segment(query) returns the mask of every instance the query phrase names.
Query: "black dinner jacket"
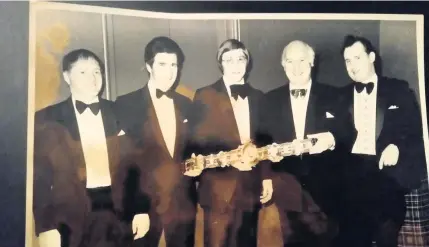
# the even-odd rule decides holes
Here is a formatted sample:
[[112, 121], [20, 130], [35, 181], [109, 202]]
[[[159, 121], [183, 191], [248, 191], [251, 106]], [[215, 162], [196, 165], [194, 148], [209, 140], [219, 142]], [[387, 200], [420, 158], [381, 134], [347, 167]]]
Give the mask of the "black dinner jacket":
[[135, 152], [135, 159], [131, 162], [136, 164], [141, 175], [140, 186], [142, 193], [150, 195], [152, 208], [159, 213], [165, 212], [174, 208], [180, 209], [184, 212], [186, 208], [192, 209], [195, 205], [196, 197], [195, 179], [194, 178], [183, 175], [182, 163], [186, 146], [188, 135], [188, 113], [191, 102], [188, 98], [176, 92], [172, 92], [176, 119], [176, 134], [174, 154], [171, 158], [163, 137], [159, 123], [147, 84], [145, 87], [122, 96], [119, 96], [115, 102], [115, 112], [119, 120], [119, 126], [132, 138]]
[[[376, 153], [377, 163], [380, 158], [382, 151], [390, 144], [395, 144], [399, 149], [399, 159], [397, 165], [383, 168], [382, 173], [395, 180], [398, 186], [406, 190], [419, 188], [422, 180], [426, 177], [427, 172], [424, 149], [422, 123], [420, 109], [413, 91], [409, 87], [406, 81], [379, 76], [377, 85], [378, 89], [376, 105]], [[343, 111], [348, 111], [351, 117], [354, 118], [354, 88], [353, 84], [349, 84], [341, 89], [342, 101], [341, 106]], [[378, 169], [378, 162], [377, 165], [366, 169]]]
[[[338, 109], [338, 90], [331, 86], [319, 83], [313, 80], [310, 91], [305, 121], [304, 138], [309, 134], [315, 134], [323, 132], [331, 132], [335, 139], [335, 149], [325, 151], [319, 154], [304, 154], [301, 156], [295, 156], [285, 157], [282, 161], [272, 164], [272, 172], [276, 174], [282, 182], [277, 184], [274, 194], [274, 199], [279, 206], [286, 209], [299, 211], [302, 210], [301, 206], [301, 189], [307, 190], [316, 202], [320, 206], [334, 210], [336, 200], [341, 192], [341, 174], [345, 157], [344, 153], [351, 149], [351, 144], [352, 136], [356, 133], [350, 133], [351, 120], [347, 114], [343, 114]], [[290, 87], [288, 83], [267, 93], [268, 105], [267, 105], [265, 130], [270, 134], [271, 141], [277, 143], [292, 142], [296, 137], [291, 98]], [[282, 180], [288, 179], [292, 174], [298, 181], [300, 185], [292, 187]], [[294, 196], [285, 196], [286, 191], [287, 193]]]
[[[222, 78], [212, 84], [197, 90], [194, 99], [192, 108], [191, 127], [192, 131], [190, 137], [188, 145], [188, 154], [193, 153], [205, 155], [216, 154], [222, 151], [228, 151], [237, 148], [241, 143], [237, 124], [229, 96], [223, 79]], [[251, 208], [258, 204], [262, 180], [270, 177], [269, 167], [261, 162], [251, 171], [241, 171], [232, 167], [206, 169], [199, 177], [199, 202], [203, 207], [221, 211], [236, 208]], [[268, 144], [264, 138], [264, 133], [260, 133], [261, 115], [265, 108], [265, 97], [263, 93], [249, 85], [250, 89], [248, 95], [250, 123], [250, 136], [253, 142], [258, 146]]]
[[[86, 191], [86, 166], [77, 122], [71, 97], [62, 102], [48, 107], [37, 112], [35, 116], [34, 145], [34, 197], [33, 206], [36, 230], [36, 234], [53, 229], [58, 229], [60, 224], [65, 224], [72, 230], [71, 247], [78, 243], [82, 233], [82, 225], [87, 214], [91, 209], [91, 203]], [[130, 213], [123, 210], [128, 207], [123, 199], [127, 197], [126, 190], [126, 182], [128, 174], [121, 162], [125, 154], [121, 150], [122, 144], [126, 144], [126, 140], [119, 136], [120, 130], [117, 125], [115, 116], [112, 110], [112, 102], [100, 98], [100, 109], [102, 113], [109, 159], [109, 165], [112, 181], [112, 197], [114, 206], [118, 213]], [[148, 201], [140, 203], [140, 212], [148, 212]]]

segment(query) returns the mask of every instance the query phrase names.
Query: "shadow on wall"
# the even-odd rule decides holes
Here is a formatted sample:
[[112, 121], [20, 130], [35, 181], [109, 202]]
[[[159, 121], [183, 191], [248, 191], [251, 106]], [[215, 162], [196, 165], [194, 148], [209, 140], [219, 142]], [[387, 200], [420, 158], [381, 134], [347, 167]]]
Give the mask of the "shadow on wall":
[[59, 23], [53, 23], [50, 27], [43, 30], [38, 30], [37, 34], [36, 43], [35, 84], [36, 82], [35, 93], [35, 109], [36, 111], [46, 107], [56, 102], [62, 81], [61, 76], [61, 58], [69, 44], [70, 38], [70, 33], [66, 25]]

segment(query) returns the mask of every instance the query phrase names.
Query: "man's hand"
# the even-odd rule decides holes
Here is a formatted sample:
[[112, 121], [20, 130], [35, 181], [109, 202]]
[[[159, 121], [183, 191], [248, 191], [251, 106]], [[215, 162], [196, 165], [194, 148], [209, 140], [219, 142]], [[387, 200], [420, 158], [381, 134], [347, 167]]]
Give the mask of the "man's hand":
[[195, 156], [194, 152], [191, 157], [195, 162], [193, 170], [187, 171], [183, 174], [187, 176], [194, 177], [199, 176], [202, 172], [203, 171], [203, 167], [204, 157], [201, 155]]
[[267, 202], [272, 199], [273, 189], [272, 180], [270, 179], [266, 179], [262, 181], [262, 195], [260, 196], [260, 200], [263, 204]]
[[318, 154], [323, 152], [329, 149], [332, 150], [335, 146], [335, 139], [333, 135], [329, 132], [324, 132], [322, 133], [307, 135], [308, 138], [315, 138], [318, 140], [317, 141], [314, 146], [311, 147], [309, 153], [312, 154]]
[[61, 237], [59, 232], [57, 231], [59, 230], [53, 229], [55, 230], [51, 230], [41, 233], [38, 238], [39, 246], [42, 247], [61, 247]]
[[150, 226], [150, 222], [149, 215], [147, 214], [137, 214], [139, 215], [135, 215], [132, 222], [132, 228], [134, 235], [134, 239], [138, 239], [144, 237], [149, 230]]
[[273, 143], [273, 144], [269, 146], [268, 151], [268, 159], [273, 162], [280, 162], [284, 157], [278, 154], [278, 150], [277, 150], [279, 145], [277, 143]]
[[381, 155], [379, 163], [379, 167], [380, 171], [384, 166], [394, 166], [397, 164], [399, 157], [399, 150], [397, 146], [393, 144], [390, 144], [384, 149]]

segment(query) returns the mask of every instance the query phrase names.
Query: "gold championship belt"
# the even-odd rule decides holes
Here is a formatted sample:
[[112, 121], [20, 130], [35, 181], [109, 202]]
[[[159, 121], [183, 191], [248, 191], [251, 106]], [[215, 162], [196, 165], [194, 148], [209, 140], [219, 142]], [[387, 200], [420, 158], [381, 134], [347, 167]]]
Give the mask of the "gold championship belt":
[[[289, 142], [278, 144], [272, 144], [258, 148], [251, 142], [246, 143], [241, 145], [236, 149], [227, 152], [222, 151], [217, 154], [211, 154], [206, 156], [202, 156], [201, 160], [202, 162], [200, 169], [204, 169], [231, 166], [231, 163], [238, 162], [248, 163], [253, 167], [261, 161], [269, 159], [269, 151], [272, 147], [276, 151], [276, 155], [284, 157], [291, 156], [298, 152], [299, 153], [308, 153], [311, 147], [316, 143], [317, 139], [312, 137], [311, 139], [297, 140], [293, 142]], [[184, 167], [184, 172], [195, 170], [199, 168], [196, 161], [198, 158], [194, 155], [182, 163]]]

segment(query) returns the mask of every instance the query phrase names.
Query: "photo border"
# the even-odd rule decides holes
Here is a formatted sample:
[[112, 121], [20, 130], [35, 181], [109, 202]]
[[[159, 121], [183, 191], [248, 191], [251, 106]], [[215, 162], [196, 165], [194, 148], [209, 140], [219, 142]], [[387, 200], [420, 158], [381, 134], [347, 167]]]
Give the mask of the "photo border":
[[[406, 21], [412, 21], [416, 23], [417, 70], [421, 117], [423, 125], [423, 137], [425, 150], [429, 150], [429, 144], [425, 77], [424, 54], [425, 49], [424, 44], [424, 14], [377, 14], [355, 13], [257, 13], [231, 12], [217, 13], [177, 13], [153, 11], [130, 9], [123, 8], [88, 5], [77, 3], [66, 3], [46, 1], [30, 1], [29, 6], [29, 27], [28, 86], [27, 139], [26, 175], [25, 230], [25, 247], [33, 247], [33, 236], [34, 229], [32, 220], [33, 216], [32, 208], [33, 200], [33, 156], [35, 100], [36, 80], [35, 82], [36, 48], [36, 13], [40, 10], [56, 10], [106, 14], [159, 19], [196, 20], [303, 20], [352, 20]], [[425, 151], [426, 162], [429, 177], [429, 152]]]

